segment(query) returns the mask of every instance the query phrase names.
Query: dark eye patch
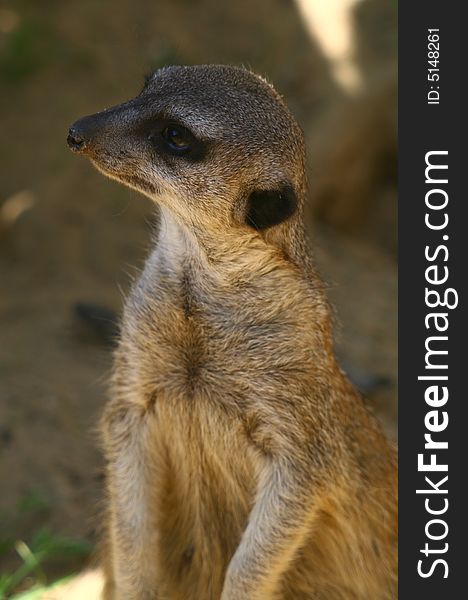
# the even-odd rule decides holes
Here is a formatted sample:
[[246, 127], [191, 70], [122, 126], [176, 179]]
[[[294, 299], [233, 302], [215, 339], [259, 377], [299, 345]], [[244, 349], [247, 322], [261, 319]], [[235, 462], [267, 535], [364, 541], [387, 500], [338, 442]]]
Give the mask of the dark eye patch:
[[161, 118], [163, 119], [151, 119], [145, 127], [148, 139], [151, 143], [153, 147], [159, 154], [163, 154], [169, 156], [182, 158], [192, 161], [199, 161], [203, 159], [207, 151], [207, 143], [199, 139], [187, 128], [183, 125], [173, 120]]

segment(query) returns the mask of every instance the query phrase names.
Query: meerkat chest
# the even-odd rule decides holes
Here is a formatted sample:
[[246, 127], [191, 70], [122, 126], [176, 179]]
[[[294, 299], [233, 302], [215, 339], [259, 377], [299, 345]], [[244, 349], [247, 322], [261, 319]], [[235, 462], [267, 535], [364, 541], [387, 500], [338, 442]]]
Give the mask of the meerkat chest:
[[[294, 373], [304, 372], [311, 360], [310, 343], [307, 334], [310, 318], [300, 293], [295, 293], [290, 280], [282, 281], [277, 273], [249, 277], [241, 272], [232, 277], [201, 266], [176, 227], [168, 225], [162, 238], [149, 258], [142, 276], [127, 305], [122, 336], [133, 378], [145, 395], [185, 403], [193, 399], [214, 403], [226, 412], [245, 410], [261, 396], [264, 403], [268, 403], [268, 395], [286, 393]], [[283, 289], [289, 293], [278, 294]]]
[[268, 348], [262, 346], [261, 340], [266, 330], [259, 323], [243, 323], [238, 306], [232, 306], [231, 302], [212, 293], [209, 298], [198, 295], [192, 290], [187, 290], [183, 281], [170, 280], [163, 276], [149, 295], [146, 291], [137, 300], [138, 314], [132, 317], [132, 326], [126, 329], [125, 338], [131, 349], [133, 367], [138, 370], [140, 379], [146, 380], [159, 395], [191, 398], [202, 395], [211, 396], [239, 388], [254, 366], [267, 360]]
[[136, 302], [139, 307], [129, 334], [134, 366], [139, 371], [139, 378], [152, 388], [155, 395], [189, 399], [195, 397], [215, 398], [227, 407], [231, 404], [237, 406], [262, 394], [265, 401], [274, 388], [276, 394], [294, 373], [305, 369], [309, 360], [307, 342], [299, 338], [300, 326], [294, 309], [280, 309], [269, 297], [261, 298], [262, 292], [253, 286], [247, 289], [227, 290], [213, 288], [208, 292], [186, 287], [183, 278], [178, 280], [162, 275], [149, 294], [146, 289]]

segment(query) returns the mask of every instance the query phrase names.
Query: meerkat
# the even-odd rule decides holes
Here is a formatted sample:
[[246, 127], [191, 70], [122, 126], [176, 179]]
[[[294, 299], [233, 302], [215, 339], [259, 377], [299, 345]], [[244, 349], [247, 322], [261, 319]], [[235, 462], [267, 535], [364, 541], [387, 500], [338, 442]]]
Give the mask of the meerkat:
[[306, 195], [304, 135], [279, 94], [262, 78], [238, 67], [212, 66], [166, 67], [148, 76], [144, 89], [131, 101], [78, 120], [69, 130], [68, 143], [72, 150], [88, 157], [101, 172], [147, 195], [159, 206], [160, 222], [157, 238], [143, 271], [126, 301], [112, 379], [112, 393], [101, 423], [102, 439], [107, 465], [107, 534], [105, 542], [105, 600], [396, 600], [396, 526], [397, 487], [395, 451], [338, 366], [333, 351], [330, 312], [322, 284], [308, 255], [303, 224], [303, 208]]

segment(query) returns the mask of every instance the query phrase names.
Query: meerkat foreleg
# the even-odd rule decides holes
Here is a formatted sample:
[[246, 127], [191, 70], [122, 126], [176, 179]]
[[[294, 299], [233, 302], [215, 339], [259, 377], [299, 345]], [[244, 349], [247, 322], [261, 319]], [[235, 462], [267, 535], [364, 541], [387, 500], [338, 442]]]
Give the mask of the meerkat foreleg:
[[110, 600], [158, 600], [156, 571], [154, 563], [154, 550], [157, 546], [157, 531], [152, 521], [150, 496], [151, 483], [154, 479], [154, 469], [150, 463], [147, 447], [151, 426], [146, 415], [137, 407], [117, 408], [111, 405], [104, 416], [104, 434], [108, 464], [109, 525], [110, 567], [113, 582]]
[[250, 515], [248, 524], [238, 547], [229, 565], [225, 579], [221, 600], [267, 600], [274, 597], [279, 580], [303, 543], [310, 529], [314, 514], [313, 501], [313, 484], [297, 470], [297, 466], [286, 461], [269, 463], [265, 468], [260, 479], [256, 500]]

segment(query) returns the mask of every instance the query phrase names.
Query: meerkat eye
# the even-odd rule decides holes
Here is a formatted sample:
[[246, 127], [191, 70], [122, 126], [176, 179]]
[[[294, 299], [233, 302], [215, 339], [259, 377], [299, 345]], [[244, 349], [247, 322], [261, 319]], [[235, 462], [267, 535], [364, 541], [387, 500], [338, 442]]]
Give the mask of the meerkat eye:
[[180, 155], [186, 154], [191, 150], [193, 137], [191, 133], [184, 127], [176, 124], [170, 124], [164, 128], [161, 133], [167, 147], [173, 154]]
[[180, 124], [163, 119], [159, 120], [152, 120], [148, 123], [147, 136], [153, 147], [158, 153], [176, 157], [183, 157], [186, 161], [195, 162], [203, 160], [207, 153], [208, 149], [208, 143], [194, 136], [192, 132]]

